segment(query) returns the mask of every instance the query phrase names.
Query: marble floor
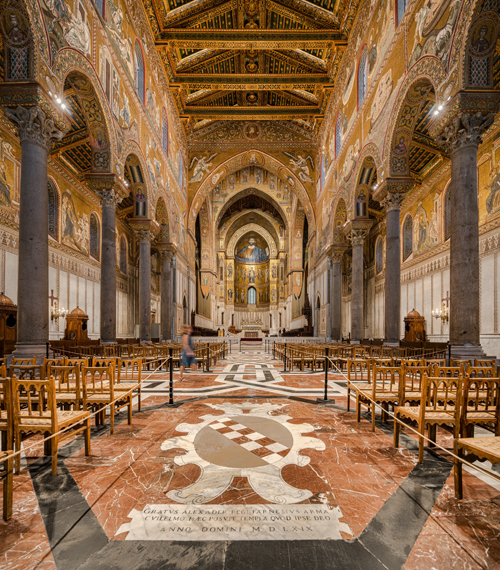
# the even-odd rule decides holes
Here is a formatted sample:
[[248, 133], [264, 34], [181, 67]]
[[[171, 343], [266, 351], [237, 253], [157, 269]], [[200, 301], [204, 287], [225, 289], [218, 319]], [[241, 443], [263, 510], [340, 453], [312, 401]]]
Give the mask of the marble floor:
[[[174, 405], [169, 407], [169, 376], [164, 372], [152, 373], [144, 383], [142, 412], [135, 410], [131, 427], [122, 413], [117, 416], [115, 434], [110, 436], [108, 425], [93, 429], [91, 457], [85, 457], [82, 437], [75, 438], [61, 447], [57, 477], [51, 477], [50, 462], [41, 449], [27, 452], [14, 483], [14, 513], [11, 522], [0, 522], [0, 566], [1, 570], [36, 569], [143, 569], [258, 570], [389, 569], [426, 570], [500, 568], [500, 487], [490, 477], [464, 472], [464, 501], [454, 500], [452, 465], [444, 454], [426, 450], [424, 465], [418, 465], [416, 440], [405, 431], [400, 450], [392, 446], [392, 423], [378, 422], [374, 433], [366, 415], [359, 424], [346, 408], [345, 377], [331, 373], [327, 377], [328, 403], [324, 403], [325, 372], [283, 372], [283, 365], [260, 347], [244, 347], [241, 353], [234, 350], [209, 373], [189, 373], [183, 383], [174, 371]], [[453, 447], [450, 433], [438, 431], [438, 442], [447, 448]]]

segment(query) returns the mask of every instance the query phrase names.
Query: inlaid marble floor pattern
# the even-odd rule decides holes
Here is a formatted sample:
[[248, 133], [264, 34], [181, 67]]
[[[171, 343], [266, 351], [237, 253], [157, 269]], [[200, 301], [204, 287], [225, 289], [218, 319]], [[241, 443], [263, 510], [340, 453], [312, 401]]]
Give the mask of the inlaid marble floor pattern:
[[[358, 423], [353, 412], [347, 412], [344, 379], [336, 373], [328, 376], [329, 392], [336, 404], [326, 406], [318, 400], [323, 394], [324, 372], [283, 372], [283, 364], [256, 346], [240, 352], [233, 352], [215, 366], [211, 374], [190, 373], [182, 383], [174, 372], [174, 405], [169, 407], [168, 372], [153, 373], [145, 382], [142, 412], [134, 411], [132, 426], [127, 424], [125, 412], [117, 415], [114, 435], [107, 425], [93, 428], [91, 456], [85, 458], [83, 439], [79, 436], [60, 447], [57, 478], [52, 477], [50, 458], [43, 456], [43, 448], [28, 451], [20, 474], [15, 476], [13, 520], [0, 523], [0, 568], [4, 570], [269, 570], [405, 570], [500, 569], [500, 490], [469, 472], [464, 472], [464, 501], [454, 499], [452, 464], [444, 457], [426, 449], [424, 465], [418, 465], [416, 440], [403, 432], [401, 449], [392, 447], [392, 424], [377, 421], [374, 433], [367, 415]], [[454, 442], [448, 433], [438, 429], [438, 443], [450, 449]]]

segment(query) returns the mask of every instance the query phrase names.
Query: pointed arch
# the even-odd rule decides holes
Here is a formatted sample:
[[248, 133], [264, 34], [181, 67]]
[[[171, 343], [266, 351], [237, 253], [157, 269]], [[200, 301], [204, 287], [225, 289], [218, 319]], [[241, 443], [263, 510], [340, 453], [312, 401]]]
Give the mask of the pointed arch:
[[90, 255], [99, 262], [100, 259], [100, 225], [98, 217], [95, 213], [91, 213], [89, 222], [90, 228]]
[[141, 43], [136, 38], [135, 47], [135, 86], [136, 92], [139, 98], [144, 106], [145, 94], [145, 69], [144, 58]]
[[396, 8], [396, 26], [400, 26], [399, 25], [406, 11], [409, 1], [410, 0], [395, 0]]
[[359, 61], [358, 65], [357, 82], [357, 97], [358, 109], [362, 104], [366, 95], [367, 89], [367, 75], [368, 54], [367, 45], [365, 44], [362, 50]]
[[337, 119], [335, 129], [335, 159], [337, 159], [341, 149], [342, 124], [341, 119], [341, 111], [339, 110], [337, 117]]
[[378, 275], [382, 273], [384, 268], [384, 248], [383, 239], [380, 235], [377, 239], [375, 250], [375, 262], [376, 274]]
[[403, 262], [407, 260], [411, 256], [413, 252], [413, 220], [412, 215], [408, 214], [405, 219], [403, 225], [403, 249], [402, 247]]
[[59, 211], [60, 209], [59, 194], [55, 184], [49, 177], [47, 182], [48, 190], [48, 229], [49, 235], [53, 238], [58, 241], [59, 237]]
[[444, 242], [451, 238], [451, 184], [449, 184], [444, 196], [444, 225], [443, 223], [444, 231]]
[[169, 134], [168, 119], [167, 114], [164, 107], [162, 107], [162, 128], [161, 135], [162, 147], [164, 151], [166, 156], [168, 157], [169, 145], [169, 140], [168, 138]]
[[120, 260], [119, 264], [121, 273], [126, 275], [127, 273], [127, 267], [128, 263], [127, 254], [127, 241], [123, 233], [120, 239]]

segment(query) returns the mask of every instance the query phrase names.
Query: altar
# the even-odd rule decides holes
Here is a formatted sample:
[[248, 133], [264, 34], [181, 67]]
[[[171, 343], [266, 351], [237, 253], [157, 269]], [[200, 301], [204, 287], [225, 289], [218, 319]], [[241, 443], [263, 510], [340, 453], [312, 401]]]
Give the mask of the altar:
[[262, 335], [261, 336], [261, 332], [263, 325], [263, 321], [259, 318], [255, 319], [250, 320], [246, 319], [242, 321], [242, 338], [245, 339], [260, 340]]

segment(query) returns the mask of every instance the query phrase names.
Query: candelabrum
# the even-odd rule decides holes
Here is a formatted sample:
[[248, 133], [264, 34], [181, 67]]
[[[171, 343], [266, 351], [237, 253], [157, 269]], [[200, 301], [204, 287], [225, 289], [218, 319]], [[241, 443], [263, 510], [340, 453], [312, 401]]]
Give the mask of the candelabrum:
[[68, 310], [63, 307], [59, 307], [57, 300], [51, 310], [51, 319], [54, 320], [62, 317], [66, 317], [68, 313]]
[[432, 310], [432, 316], [435, 318], [441, 318], [442, 320], [447, 322], [449, 319], [449, 309], [444, 301], [443, 300], [441, 307], [436, 309]]

